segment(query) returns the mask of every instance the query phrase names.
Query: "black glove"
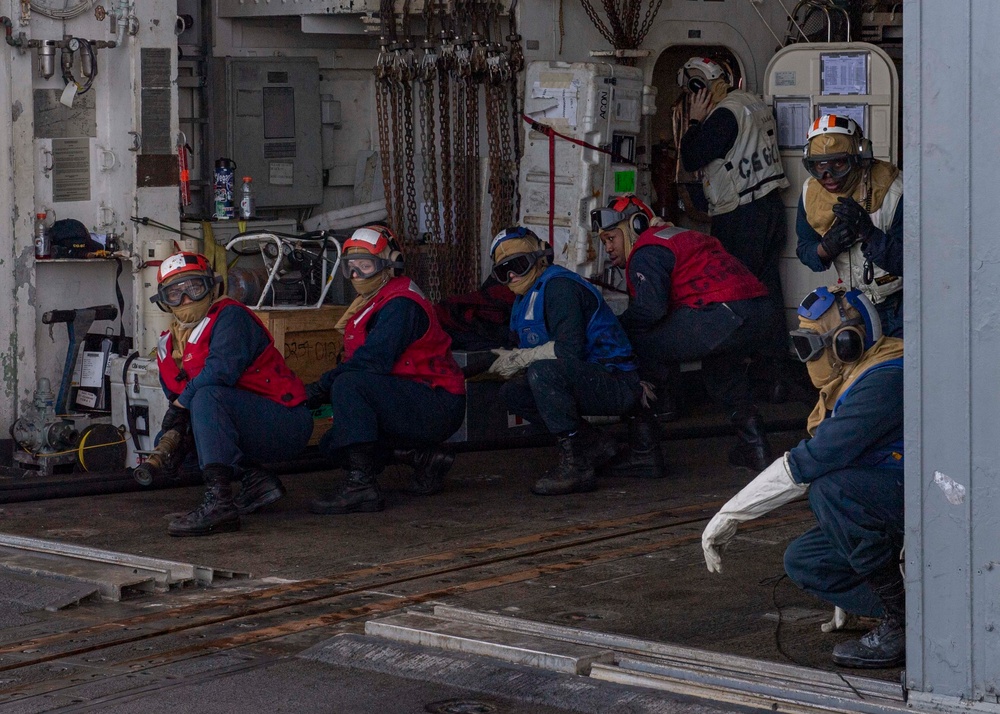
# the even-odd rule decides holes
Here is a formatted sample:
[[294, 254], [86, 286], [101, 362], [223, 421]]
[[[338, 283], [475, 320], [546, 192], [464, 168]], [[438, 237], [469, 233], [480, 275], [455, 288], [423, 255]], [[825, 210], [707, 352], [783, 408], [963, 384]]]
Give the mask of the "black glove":
[[322, 386], [320, 382], [313, 382], [305, 385], [306, 397], [306, 404], [309, 409], [313, 410], [318, 409], [330, 402], [330, 398], [329, 391]]
[[833, 206], [833, 213], [839, 220], [849, 226], [856, 236], [857, 240], [866, 241], [870, 239], [875, 229], [868, 211], [851, 197], [838, 197], [838, 203]]
[[855, 231], [843, 221], [839, 219], [835, 219], [834, 224], [822, 238], [820, 244], [825, 252], [827, 257], [831, 261], [843, 252], [849, 249], [857, 240], [857, 235]]
[[165, 433], [172, 430], [175, 430], [182, 434], [186, 434], [190, 421], [190, 414], [188, 410], [170, 403], [161, 423], [161, 430]]

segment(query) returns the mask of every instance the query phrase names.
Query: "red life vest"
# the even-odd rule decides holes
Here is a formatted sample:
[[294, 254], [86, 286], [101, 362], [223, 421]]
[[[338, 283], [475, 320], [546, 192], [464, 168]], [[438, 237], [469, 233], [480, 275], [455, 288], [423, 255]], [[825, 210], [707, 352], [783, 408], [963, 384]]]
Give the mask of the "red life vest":
[[228, 297], [223, 297], [214, 302], [203, 319], [193, 330], [185, 347], [182, 359], [183, 370], [179, 368], [172, 356], [172, 336], [169, 331], [162, 333], [159, 340], [157, 357], [160, 377], [167, 389], [176, 394], [180, 394], [190, 381], [201, 372], [209, 355], [211, 334], [217, 322], [218, 315], [223, 308], [232, 305], [247, 311], [268, 337], [269, 345], [255, 360], [237, 380], [235, 387], [270, 399], [286, 407], [295, 407], [306, 400], [304, 384], [287, 365], [281, 353], [275, 348], [273, 338], [259, 318], [244, 305]]
[[635, 287], [632, 283], [628, 264], [638, 249], [648, 246], [658, 246], [670, 250], [676, 259], [671, 278], [670, 310], [683, 306], [698, 308], [713, 304], [754, 298], [767, 295], [767, 289], [740, 261], [725, 250], [717, 238], [696, 231], [673, 227], [656, 226], [645, 230], [634, 245], [626, 265], [626, 278], [629, 295], [635, 297]]
[[372, 301], [346, 324], [344, 339], [344, 357], [346, 362], [365, 342], [367, 337], [367, 325], [389, 300], [400, 297], [412, 300], [418, 304], [428, 317], [429, 327], [425, 333], [406, 348], [393, 367], [391, 374], [425, 384], [433, 388], [440, 387], [453, 394], [465, 394], [465, 378], [450, 351], [451, 339], [441, 327], [432, 305], [413, 282], [407, 277], [399, 276], [393, 278], [380, 290]]

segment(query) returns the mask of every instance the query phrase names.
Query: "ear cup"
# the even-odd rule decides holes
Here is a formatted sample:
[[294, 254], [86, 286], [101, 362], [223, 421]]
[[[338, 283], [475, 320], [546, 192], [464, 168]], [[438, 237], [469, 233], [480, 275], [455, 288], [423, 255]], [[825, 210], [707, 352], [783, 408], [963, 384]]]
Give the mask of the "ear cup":
[[643, 213], [641, 212], [634, 215], [631, 220], [631, 225], [633, 230], [637, 236], [639, 235], [649, 228], [649, 218]]
[[399, 250], [392, 250], [389, 255], [389, 259], [395, 276], [400, 276], [403, 272], [405, 267], [405, 263], [403, 255]]
[[834, 354], [839, 361], [846, 363], [853, 363], [858, 361], [862, 356], [864, 352], [864, 336], [861, 331], [854, 327], [847, 327], [840, 330], [834, 335], [832, 343]]
[[874, 160], [872, 141], [866, 138], [862, 138], [859, 143], [859, 157], [861, 162], [871, 164]]

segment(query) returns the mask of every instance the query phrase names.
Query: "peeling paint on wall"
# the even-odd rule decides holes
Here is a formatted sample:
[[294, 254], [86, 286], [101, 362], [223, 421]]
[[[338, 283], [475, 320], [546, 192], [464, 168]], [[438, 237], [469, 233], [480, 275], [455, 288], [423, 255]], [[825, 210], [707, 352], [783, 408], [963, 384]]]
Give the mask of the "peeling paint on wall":
[[23, 105], [20, 101], [16, 101], [12, 106], [12, 120], [16, 123], [24, 111]]

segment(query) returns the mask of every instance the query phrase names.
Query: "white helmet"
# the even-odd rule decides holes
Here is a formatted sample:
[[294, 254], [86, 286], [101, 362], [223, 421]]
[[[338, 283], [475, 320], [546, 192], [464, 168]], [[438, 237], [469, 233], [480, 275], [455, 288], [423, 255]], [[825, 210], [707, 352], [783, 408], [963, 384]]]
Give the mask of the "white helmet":
[[680, 87], [685, 88], [693, 93], [709, 88], [713, 81], [720, 79], [728, 79], [728, 75], [721, 65], [711, 59], [702, 57], [692, 57], [678, 71], [677, 80]]
[[[871, 142], [865, 138], [859, 125], [852, 119], [827, 113], [815, 120], [807, 133], [807, 141], [803, 150], [803, 163], [808, 172], [818, 180], [822, 179], [823, 174], [828, 173], [835, 179], [841, 179], [856, 168], [868, 168], [874, 160]], [[849, 137], [848, 146], [843, 146], [844, 142], [826, 143], [827, 153], [813, 154], [812, 139], [828, 135], [840, 135]], [[837, 146], [840, 150], [834, 153], [828, 153], [831, 146]]]
[[862, 134], [861, 130], [857, 123], [852, 119], [831, 114], [825, 114], [816, 119], [809, 129], [807, 136], [807, 142], [817, 136], [828, 134], [844, 134], [854, 137], [860, 141]]

